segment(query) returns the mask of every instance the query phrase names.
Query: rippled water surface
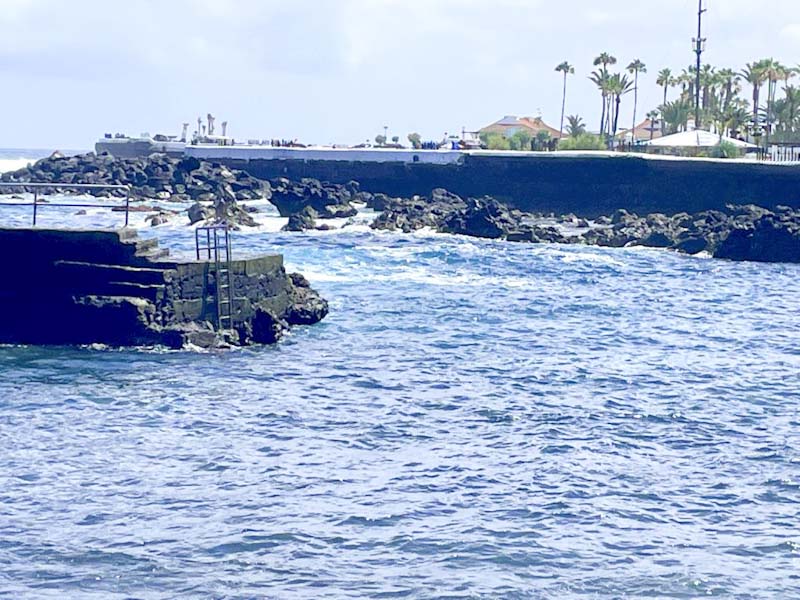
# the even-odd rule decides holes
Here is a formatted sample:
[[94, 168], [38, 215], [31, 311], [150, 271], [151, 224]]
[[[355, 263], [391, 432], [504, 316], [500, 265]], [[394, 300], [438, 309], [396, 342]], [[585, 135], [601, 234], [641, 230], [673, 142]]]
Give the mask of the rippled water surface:
[[[23, 347], [0, 347], [0, 596], [12, 598], [356, 598], [800, 598], [799, 266], [732, 263], [683, 257], [663, 251], [512, 244], [443, 236], [378, 234], [357, 228], [347, 232], [308, 234], [248, 233], [234, 239], [239, 253], [279, 251], [331, 301], [331, 315], [320, 325], [299, 329], [277, 346], [214, 353]], [[162, 244], [183, 251], [191, 248], [191, 230], [160, 227]]]

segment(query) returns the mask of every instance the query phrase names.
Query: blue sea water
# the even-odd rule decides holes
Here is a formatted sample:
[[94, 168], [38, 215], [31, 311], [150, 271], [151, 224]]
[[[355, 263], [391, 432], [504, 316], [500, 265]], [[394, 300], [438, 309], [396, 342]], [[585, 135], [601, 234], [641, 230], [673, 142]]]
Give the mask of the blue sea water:
[[[331, 315], [320, 325], [301, 328], [275, 347], [216, 352], [19, 347], [0, 347], [0, 596], [11, 598], [758, 598], [800, 598], [799, 266], [746, 264], [684, 257], [665, 251], [514, 244], [438, 235], [396, 235], [356, 229], [333, 233], [289, 234], [259, 231], [234, 238], [238, 253], [283, 252], [289, 269], [303, 271], [331, 303]], [[178, 252], [192, 248], [190, 229], [147, 230]]]
[[[277, 346], [221, 352], [144, 349], [0, 347], [0, 598], [550, 598], [800, 598], [800, 321], [800, 265], [738, 263], [680, 256], [668, 251], [515, 244], [432, 234], [408, 235], [371, 232], [362, 222], [337, 232], [278, 233], [282, 221], [272, 211], [258, 216], [265, 226], [235, 235], [235, 253], [282, 252], [289, 269], [303, 272], [331, 303], [331, 314], [319, 325], [297, 329]], [[91, 209], [83, 217], [44, 205], [41, 226], [116, 226], [121, 216]], [[173, 224], [141, 230], [178, 254], [192, 252], [194, 234], [178, 217]], [[0, 225], [28, 225], [30, 208], [4, 208]], [[8, 151], [0, 157], [16, 161], [30, 155]]]

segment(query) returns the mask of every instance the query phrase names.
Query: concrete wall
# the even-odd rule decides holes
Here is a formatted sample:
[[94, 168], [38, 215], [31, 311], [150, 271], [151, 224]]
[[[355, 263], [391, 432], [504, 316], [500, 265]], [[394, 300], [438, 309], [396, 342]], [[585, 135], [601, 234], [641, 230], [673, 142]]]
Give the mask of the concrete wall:
[[420, 163], [313, 160], [249, 160], [229, 158], [220, 161], [261, 178], [284, 176], [290, 178], [311, 177], [336, 183], [354, 180], [360, 182], [364, 190], [401, 196], [428, 195], [433, 188], [442, 187], [463, 196], [491, 195], [527, 211], [538, 212], [573, 213], [591, 218], [622, 208], [642, 214], [657, 212], [671, 214], [723, 208], [727, 204], [752, 203], [771, 208], [781, 204], [800, 208], [800, 166], [736, 161], [688, 159], [650, 158], [634, 155], [546, 153], [534, 154], [464, 152], [463, 163], [441, 165]]
[[301, 148], [241, 145], [231, 146], [207, 145], [186, 145], [185, 154], [202, 160], [219, 161], [230, 160], [249, 161], [262, 160], [315, 161], [391, 163], [455, 164], [461, 162], [466, 154], [457, 150], [428, 150], [373, 148], [366, 149], [348, 148]]
[[[212, 266], [204, 262], [165, 260], [156, 240], [139, 240], [133, 230], [86, 230], [0, 229], [0, 252], [6, 258], [4, 284], [0, 291], [0, 343], [72, 344], [103, 343], [118, 345], [160, 344], [181, 345], [186, 324], [216, 321], [215, 279]], [[279, 315], [288, 310], [292, 302], [292, 284], [284, 269], [282, 256], [272, 255], [232, 262], [234, 298], [233, 326], [251, 321], [256, 313], [256, 306], [265, 307]]]

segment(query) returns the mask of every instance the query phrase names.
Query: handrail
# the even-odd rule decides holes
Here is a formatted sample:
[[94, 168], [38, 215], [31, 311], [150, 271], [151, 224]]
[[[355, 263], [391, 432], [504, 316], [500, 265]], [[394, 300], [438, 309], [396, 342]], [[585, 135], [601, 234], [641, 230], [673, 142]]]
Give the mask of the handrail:
[[[5, 188], [34, 188], [34, 198], [33, 202], [22, 203], [0, 202], [0, 206], [33, 206], [33, 226], [37, 225], [37, 218], [38, 206], [45, 205], [39, 201], [37, 189], [72, 189], [76, 190], [89, 189], [114, 189], [126, 191], [125, 206], [125, 227], [129, 226], [129, 216], [130, 204], [132, 193], [132, 186], [128, 185], [114, 184], [76, 184], [56, 182], [0, 182], [0, 189]], [[63, 207], [69, 207], [74, 208], [79, 207], [108, 208], [110, 209], [119, 208], [119, 205], [91, 205], [67, 203], [47, 203], [46, 206]]]

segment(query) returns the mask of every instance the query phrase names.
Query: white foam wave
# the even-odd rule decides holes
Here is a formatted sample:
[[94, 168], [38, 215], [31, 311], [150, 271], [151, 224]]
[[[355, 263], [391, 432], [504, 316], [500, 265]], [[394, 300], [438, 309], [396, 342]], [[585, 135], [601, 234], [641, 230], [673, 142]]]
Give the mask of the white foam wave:
[[597, 254], [589, 252], [571, 253], [561, 251], [557, 251], [559, 257], [563, 262], [570, 263], [582, 263], [599, 264], [622, 267], [626, 265], [622, 262], [617, 260], [606, 254]]
[[411, 283], [441, 287], [477, 288], [497, 286], [516, 289], [535, 289], [537, 285], [535, 278], [485, 276], [469, 272], [447, 273], [438, 272], [422, 267], [410, 267], [387, 272], [369, 272], [363, 269], [333, 271], [318, 269], [311, 265], [304, 264], [299, 268], [311, 282], [331, 282], [338, 283], [361, 282], [396, 283]]
[[20, 158], [15, 158], [7, 159], [9, 158], [0, 159], [0, 173], [15, 171], [27, 167], [27, 166], [36, 162], [39, 158], [19, 157]]

